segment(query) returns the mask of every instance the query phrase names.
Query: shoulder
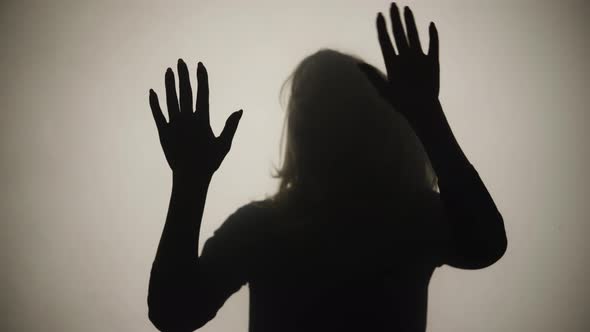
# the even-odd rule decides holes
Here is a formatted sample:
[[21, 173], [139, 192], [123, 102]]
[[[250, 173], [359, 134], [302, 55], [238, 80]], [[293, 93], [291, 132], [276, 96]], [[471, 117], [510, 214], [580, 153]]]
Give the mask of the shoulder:
[[272, 218], [273, 204], [267, 200], [255, 200], [246, 203], [234, 209], [215, 232], [215, 234], [226, 233], [240, 233], [246, 236], [254, 233], [261, 228], [268, 225]]
[[268, 215], [268, 206], [262, 202], [258, 201], [251, 201], [235, 208], [232, 211], [221, 224], [205, 242], [203, 248], [202, 257], [243, 257], [253, 254], [267, 239], [266, 235], [271, 218]]
[[275, 208], [273, 204], [270, 200], [253, 200], [242, 205], [236, 209], [231, 213], [230, 217], [236, 218], [247, 219], [254, 219], [259, 220], [268, 218], [273, 212]]

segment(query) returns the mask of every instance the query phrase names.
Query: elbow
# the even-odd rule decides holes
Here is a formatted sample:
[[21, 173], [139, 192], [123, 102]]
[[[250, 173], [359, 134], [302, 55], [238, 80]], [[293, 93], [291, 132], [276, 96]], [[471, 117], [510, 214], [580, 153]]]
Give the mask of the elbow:
[[498, 249], [497, 254], [498, 252], [498, 257], [496, 260], [496, 261], [503, 257], [507, 250], [507, 236], [505, 232], [505, 230], [500, 237]]
[[477, 268], [479, 269], [488, 267], [494, 264], [500, 260], [504, 255], [507, 249], [507, 238], [505, 233], [501, 234], [490, 245], [485, 248], [484, 252], [481, 253]]
[[449, 265], [459, 268], [473, 270], [486, 268], [498, 262], [505, 254], [507, 250], [507, 237], [503, 226], [480, 236], [465, 236], [459, 241], [454, 253], [452, 261]]
[[507, 238], [505, 230], [502, 224], [502, 227], [498, 227], [493, 233], [492, 231], [492, 236], [487, 237], [487, 239], [483, 241], [485, 245], [479, 247], [479, 252], [477, 261], [475, 265], [477, 269], [485, 268], [490, 266], [494, 264], [500, 260], [505, 254], [507, 250]]
[[188, 324], [182, 322], [185, 320], [181, 318], [178, 311], [166, 301], [164, 297], [155, 295], [156, 292], [150, 290], [148, 297], [148, 317], [151, 323], [160, 331], [195, 331], [188, 326]]
[[176, 319], [171, 315], [163, 310], [158, 308], [154, 306], [148, 306], [148, 317], [150, 321], [157, 330], [162, 331], [195, 331], [187, 326], [183, 326], [180, 320]]
[[191, 274], [171, 274], [164, 270], [153, 268], [151, 273], [147, 296], [148, 316], [151, 323], [160, 331], [166, 331], [183, 332], [194, 331], [204, 326], [209, 319], [205, 319], [204, 310], [202, 310], [202, 300], [198, 291], [189, 281]]
[[167, 332], [191, 332], [197, 330], [205, 324], [195, 324], [195, 322], [182, 320], [175, 317], [166, 316], [161, 314], [156, 311], [150, 309], [148, 313], [149, 320], [150, 320], [154, 327], [160, 331]]
[[495, 223], [495, 227], [493, 231], [491, 231], [492, 236], [490, 238], [489, 242], [488, 262], [487, 267], [497, 262], [503, 257], [507, 250], [507, 237], [502, 216], [499, 214], [499, 219], [497, 223]]
[[197, 330], [206, 324], [208, 320], [207, 319], [203, 319], [197, 314], [191, 315], [185, 308], [181, 308], [177, 306], [173, 306], [153, 305], [148, 305], [148, 317], [150, 321], [159, 331], [172, 332], [188, 332]]
[[467, 253], [459, 254], [455, 254], [449, 263], [451, 266], [462, 269], [470, 270], [474, 270], [483, 269], [488, 267], [494, 264], [502, 258], [506, 250], [506, 246], [502, 247], [499, 246], [494, 248], [489, 248], [476, 250], [472, 249]]
[[204, 307], [198, 299], [194, 299], [190, 301], [185, 297], [174, 297], [170, 296], [171, 292], [158, 292], [150, 291], [148, 295], [148, 317], [150, 321], [159, 331], [174, 332], [184, 332], [195, 331], [203, 326], [216, 315], [210, 315], [208, 310]]

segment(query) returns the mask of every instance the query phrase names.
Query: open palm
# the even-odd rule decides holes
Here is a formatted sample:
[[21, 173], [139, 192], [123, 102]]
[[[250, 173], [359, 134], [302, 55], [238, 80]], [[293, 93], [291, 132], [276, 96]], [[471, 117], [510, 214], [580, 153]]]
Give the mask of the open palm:
[[201, 176], [211, 176], [217, 170], [230, 149], [237, 127], [242, 115], [242, 110], [236, 111], [229, 116], [219, 137], [215, 137], [210, 125], [209, 108], [209, 91], [207, 70], [201, 62], [198, 63], [197, 74], [198, 87], [195, 107], [197, 111], [193, 112], [193, 96], [187, 66], [183, 60], [178, 59], [178, 68], [180, 103], [177, 97], [174, 76], [172, 69], [168, 68], [165, 75], [166, 97], [169, 119], [168, 124], [160, 108], [157, 94], [151, 89], [149, 99], [152, 112], [157, 127], [161, 145], [168, 163], [174, 173]]
[[429, 49], [427, 55], [423, 52], [412, 11], [406, 6], [404, 10], [406, 30], [402, 25], [399, 9], [393, 2], [390, 7], [390, 13], [392, 29], [395, 42], [395, 47], [390, 39], [385, 20], [382, 14], [378, 14], [376, 22], [379, 42], [387, 73], [387, 78], [383, 77], [376, 68], [366, 64], [361, 64], [361, 68], [379, 91], [397, 110], [403, 114], [413, 126], [428, 118], [428, 114], [421, 114], [419, 105], [438, 100], [440, 85], [439, 50], [438, 32], [433, 22], [429, 27]]

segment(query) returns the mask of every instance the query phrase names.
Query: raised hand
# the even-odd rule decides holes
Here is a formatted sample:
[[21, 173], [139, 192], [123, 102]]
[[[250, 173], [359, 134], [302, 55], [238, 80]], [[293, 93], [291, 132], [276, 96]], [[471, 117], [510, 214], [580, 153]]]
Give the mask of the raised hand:
[[376, 68], [366, 64], [361, 64], [361, 68], [379, 91], [398, 111], [405, 115], [408, 121], [414, 126], [424, 119], [427, 114], [421, 114], [418, 106], [438, 100], [440, 80], [439, 75], [439, 50], [438, 35], [435, 25], [431, 22], [429, 28], [430, 43], [427, 55], [423, 52], [412, 11], [406, 6], [404, 12], [406, 31], [402, 25], [400, 13], [396, 4], [392, 3], [390, 7], [390, 14], [393, 34], [397, 51], [391, 42], [384, 17], [379, 12], [376, 22], [379, 42], [384, 60], [388, 78], [383, 78]]
[[215, 137], [210, 125], [209, 108], [209, 91], [207, 70], [200, 61], [197, 67], [197, 77], [198, 87], [196, 101], [196, 111], [193, 113], [193, 96], [187, 66], [183, 60], [178, 59], [178, 69], [180, 104], [177, 98], [174, 75], [172, 69], [168, 68], [165, 75], [166, 97], [169, 119], [168, 124], [161, 110], [157, 94], [151, 88], [149, 99], [152, 112], [158, 131], [160, 141], [167, 161], [174, 174], [180, 174], [190, 176], [211, 176], [217, 170], [230, 149], [234, 135], [243, 112], [242, 110], [236, 111], [229, 116], [219, 137]]

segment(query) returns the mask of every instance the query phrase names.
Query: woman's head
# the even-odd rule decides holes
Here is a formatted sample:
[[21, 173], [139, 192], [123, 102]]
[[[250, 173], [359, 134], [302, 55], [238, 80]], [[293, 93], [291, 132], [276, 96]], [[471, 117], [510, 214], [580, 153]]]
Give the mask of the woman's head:
[[436, 185], [434, 172], [420, 142], [403, 116], [381, 97], [358, 67], [363, 62], [360, 58], [329, 49], [322, 49], [303, 59], [285, 83], [290, 83], [290, 91], [285, 120], [286, 138], [282, 166], [274, 176], [281, 179], [279, 190], [273, 199], [284, 200], [293, 195], [314, 200], [348, 199], [364, 198], [375, 199], [406, 195], [425, 190], [433, 190]]

